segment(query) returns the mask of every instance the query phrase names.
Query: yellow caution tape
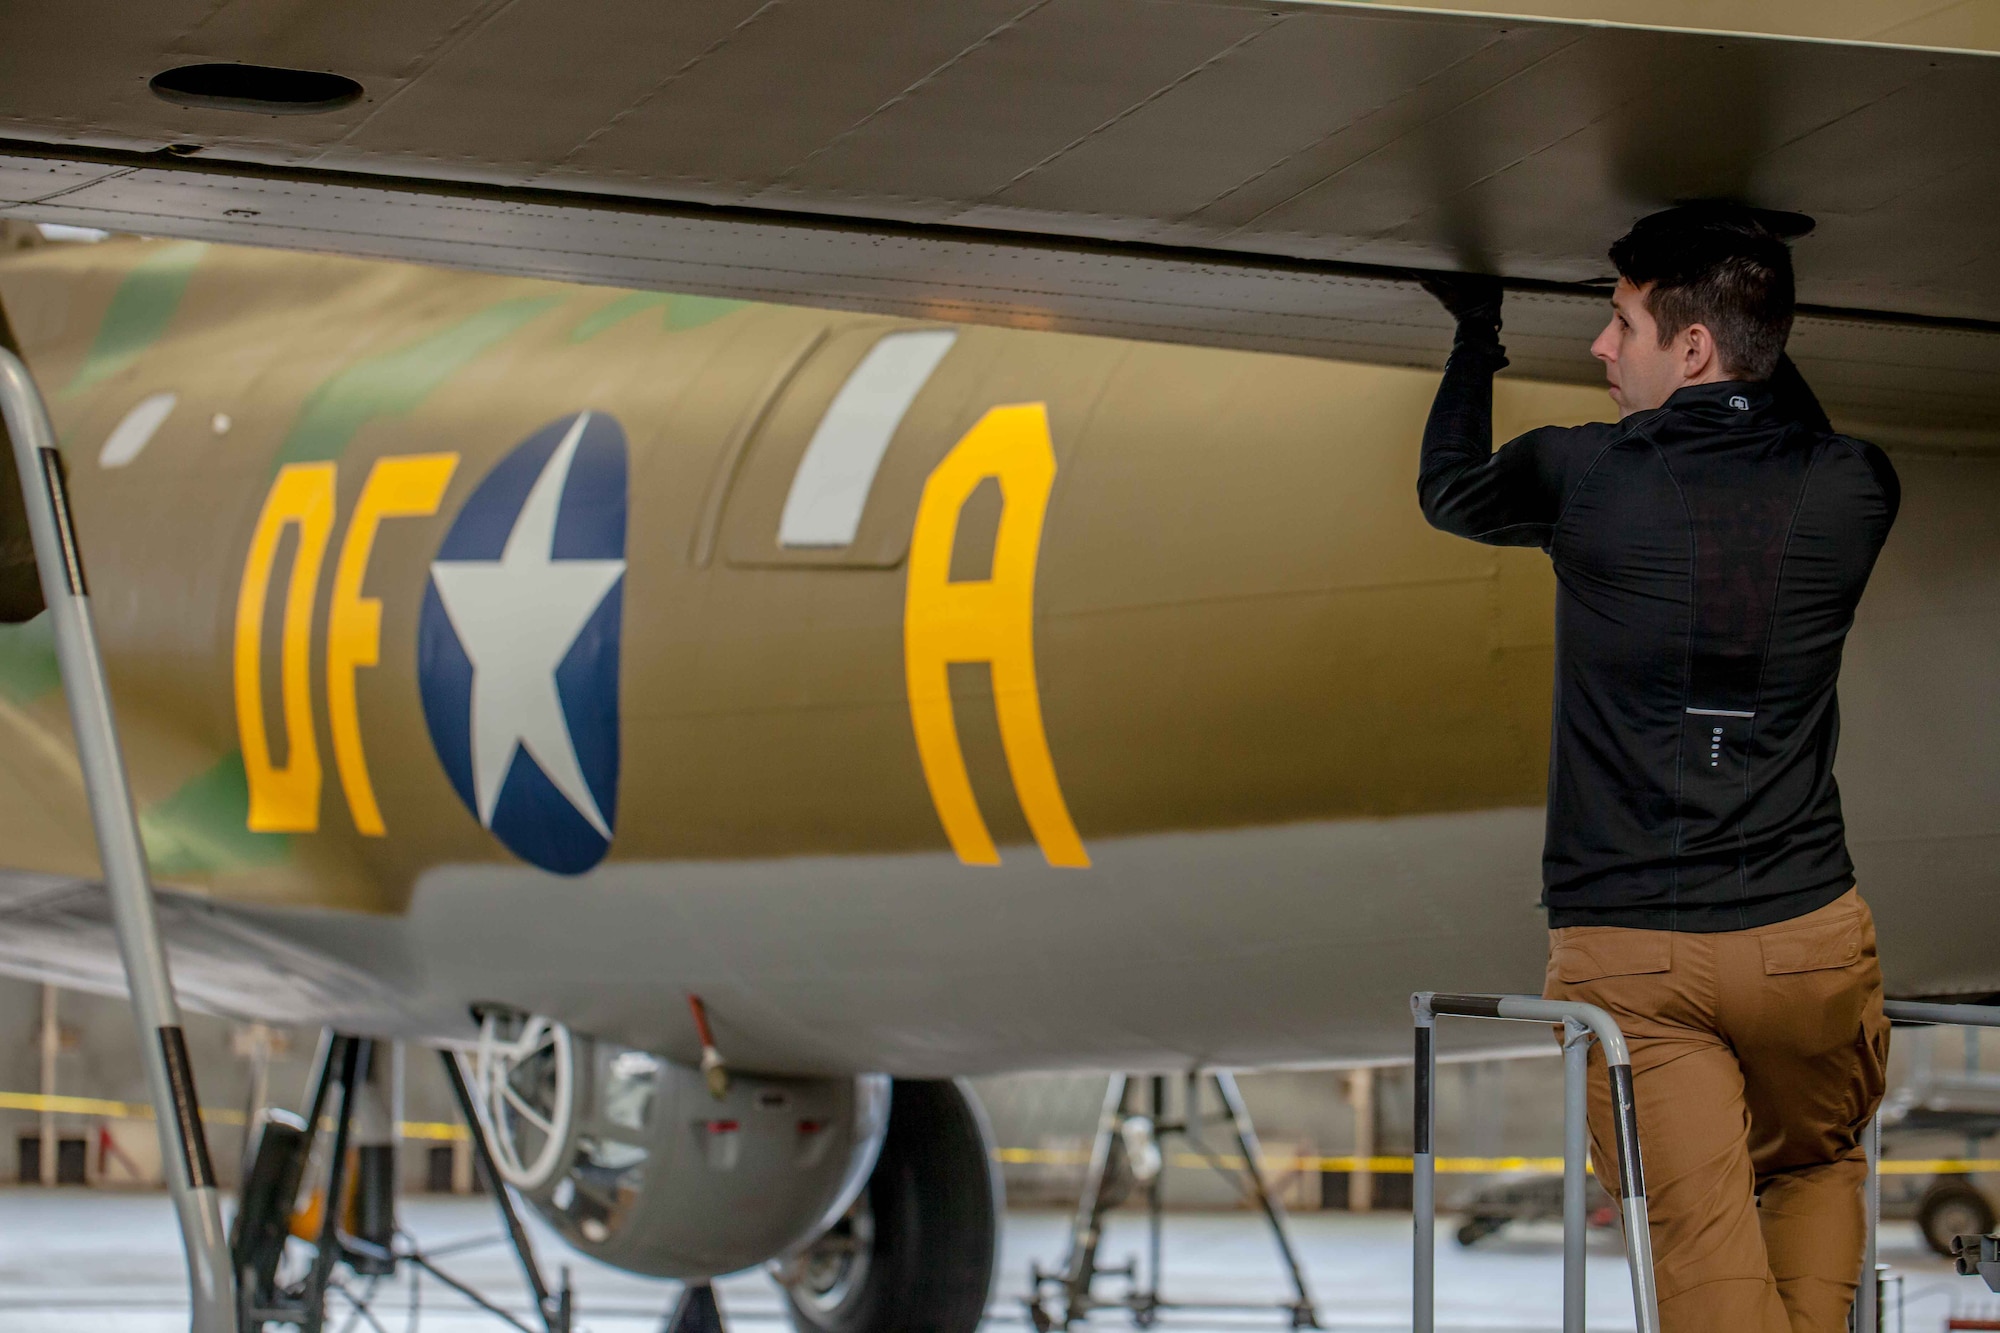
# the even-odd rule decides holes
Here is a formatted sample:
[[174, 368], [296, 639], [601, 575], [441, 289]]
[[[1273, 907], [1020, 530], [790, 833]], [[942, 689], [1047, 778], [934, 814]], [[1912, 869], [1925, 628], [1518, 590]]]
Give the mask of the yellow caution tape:
[[401, 1135], [404, 1139], [443, 1141], [469, 1141], [470, 1136], [465, 1126], [451, 1122], [418, 1122], [406, 1121], [401, 1124]]
[[1879, 1164], [1879, 1174], [1890, 1175], [1962, 1174], [1981, 1172], [2000, 1171], [2000, 1159], [1928, 1159], [1894, 1160], [1884, 1159]]
[[[18, 1110], [39, 1113], [70, 1114], [129, 1120], [149, 1120], [154, 1118], [153, 1108], [148, 1104], [84, 1097], [0, 1092], [0, 1110]], [[455, 1141], [470, 1138], [464, 1126], [448, 1122], [405, 1122], [401, 1124], [401, 1137], [414, 1140]], [[204, 1108], [201, 1114], [205, 1122], [238, 1126], [245, 1124], [244, 1112], [232, 1109]]]
[[[1259, 1159], [1265, 1171], [1348, 1172], [1363, 1170], [1378, 1174], [1411, 1174], [1415, 1167], [1411, 1156], [1266, 1156]], [[1539, 1157], [1447, 1158], [1436, 1158], [1436, 1169], [1441, 1173], [1479, 1174], [1528, 1170], [1561, 1171], [1563, 1159]], [[1023, 1148], [1003, 1148], [996, 1151], [995, 1157], [1004, 1164], [1080, 1165], [1089, 1162], [1089, 1153], [1081, 1150], [1050, 1150]], [[1229, 1169], [1242, 1169], [1246, 1160], [1238, 1154], [1218, 1154], [1212, 1159], [1186, 1152], [1166, 1155], [1169, 1164], [1181, 1167], [1203, 1166], [1212, 1161]]]
[[[1412, 1174], [1415, 1160], [1409, 1156], [1266, 1156], [1259, 1159], [1265, 1172], [1352, 1172], [1364, 1170], [1374, 1174]], [[1439, 1174], [1488, 1174], [1524, 1171], [1561, 1172], [1564, 1163], [1560, 1157], [1437, 1157], [1434, 1166]], [[1956, 1159], [1884, 1159], [1879, 1168], [1882, 1175], [1925, 1175], [2000, 1172], [2000, 1158]], [[1003, 1148], [996, 1151], [996, 1159], [1005, 1164], [1082, 1165], [1090, 1161], [1088, 1151], [1021, 1148]], [[1169, 1153], [1167, 1161], [1174, 1166], [1201, 1166], [1211, 1160], [1193, 1153]], [[1218, 1154], [1213, 1160], [1230, 1169], [1242, 1169], [1245, 1160], [1240, 1155]]]
[[[153, 1119], [151, 1105], [95, 1098], [0, 1092], [0, 1109], [134, 1120]], [[1366, 1171], [1375, 1174], [1411, 1174], [1415, 1165], [1411, 1156], [1265, 1156], [1259, 1160], [1265, 1171], [1344, 1172]], [[1560, 1172], [1563, 1165], [1561, 1157], [1438, 1157], [1434, 1163], [1439, 1174], [1488, 1174], [1524, 1171]], [[1955, 1158], [1951, 1159], [1884, 1159], [1879, 1168], [1882, 1175], [1926, 1175], [2000, 1172], [2000, 1158]], [[997, 1149], [994, 1157], [1003, 1164], [1080, 1166], [1089, 1163], [1090, 1153], [1077, 1149], [1042, 1149], [1016, 1147]], [[448, 1142], [470, 1139], [465, 1126], [456, 1123], [403, 1121], [400, 1127], [403, 1139]], [[1170, 1153], [1166, 1160], [1176, 1167], [1197, 1167], [1213, 1161], [1229, 1169], [1242, 1169], [1246, 1160], [1238, 1154], [1218, 1154], [1211, 1160], [1193, 1152]], [[234, 1109], [203, 1109], [202, 1118], [211, 1123], [241, 1126], [245, 1115]]]
[[140, 1108], [123, 1102], [92, 1098], [13, 1093], [0, 1093], [0, 1109], [103, 1116], [124, 1119], [152, 1117], [151, 1107]]

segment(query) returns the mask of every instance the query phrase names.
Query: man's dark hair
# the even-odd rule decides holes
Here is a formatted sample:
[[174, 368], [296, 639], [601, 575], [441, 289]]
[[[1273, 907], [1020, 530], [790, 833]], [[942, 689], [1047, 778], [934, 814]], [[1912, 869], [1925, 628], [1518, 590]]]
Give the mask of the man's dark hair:
[[1795, 295], [1791, 256], [1785, 241], [1748, 209], [1716, 205], [1685, 205], [1643, 218], [1610, 248], [1609, 256], [1619, 273], [1637, 287], [1652, 285], [1644, 300], [1657, 324], [1662, 347], [1691, 324], [1701, 323], [1713, 333], [1724, 373], [1740, 380], [1761, 381], [1770, 378], [1783, 353], [1793, 320]]

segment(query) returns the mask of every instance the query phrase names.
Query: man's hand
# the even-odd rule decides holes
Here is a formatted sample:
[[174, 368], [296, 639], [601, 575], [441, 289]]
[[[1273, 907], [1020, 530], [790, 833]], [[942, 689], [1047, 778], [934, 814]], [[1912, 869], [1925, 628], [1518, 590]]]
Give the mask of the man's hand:
[[1502, 322], [1501, 314], [1504, 290], [1500, 279], [1488, 275], [1421, 272], [1416, 274], [1419, 284], [1446, 309], [1459, 324], [1459, 336], [1462, 341], [1470, 334], [1496, 338]]

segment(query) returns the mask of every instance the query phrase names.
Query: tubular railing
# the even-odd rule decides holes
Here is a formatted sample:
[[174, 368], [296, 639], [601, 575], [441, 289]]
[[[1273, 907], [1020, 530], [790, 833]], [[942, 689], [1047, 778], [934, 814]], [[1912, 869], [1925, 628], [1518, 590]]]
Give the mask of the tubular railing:
[[1563, 1333], [1584, 1333], [1588, 1049], [1593, 1038], [1601, 1045], [1607, 1064], [1637, 1333], [1659, 1333], [1659, 1318], [1629, 1052], [1622, 1034], [1611, 1016], [1596, 1006], [1516, 995], [1473, 995], [1418, 992], [1410, 999], [1415, 1020], [1414, 1246], [1413, 1307], [1415, 1333], [1433, 1333], [1435, 1326], [1435, 1021], [1440, 1015], [1556, 1024], [1562, 1027], [1565, 1075], [1563, 1309]]
[[0, 347], [0, 412], [9, 433], [76, 742], [78, 759], [95, 831], [115, 933], [138, 1025], [142, 1060], [159, 1125], [165, 1174], [181, 1225], [189, 1279], [194, 1333], [232, 1333], [238, 1327], [234, 1282], [214, 1178], [179, 1015], [156, 917], [153, 893], [101, 661], [83, 567], [71, 517], [63, 467], [45, 405], [25, 365], [12, 352]]

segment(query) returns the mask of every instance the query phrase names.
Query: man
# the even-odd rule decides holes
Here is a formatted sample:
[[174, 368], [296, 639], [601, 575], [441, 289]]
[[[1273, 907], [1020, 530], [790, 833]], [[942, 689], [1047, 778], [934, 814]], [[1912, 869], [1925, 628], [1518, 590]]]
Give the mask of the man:
[[[22, 623], [40, 614], [44, 608], [23, 496], [18, 480], [12, 444], [4, 425], [0, 422], [0, 624]], [[0, 310], [0, 346], [18, 356], [19, 350], [4, 311]]]
[[[1544, 995], [1600, 1005], [1616, 1018], [1630, 1042], [1664, 1329], [1834, 1333], [1845, 1328], [1863, 1253], [1863, 1130], [1882, 1096], [1887, 1040], [1871, 915], [1856, 891], [1832, 769], [1838, 729], [1835, 687], [1845, 635], [1900, 501], [1896, 473], [1879, 449], [1834, 433], [1783, 352], [1794, 313], [1788, 248], [1750, 212], [1703, 205], [1646, 217], [1609, 251], [1619, 272], [1610, 321], [1591, 349], [1604, 364], [1619, 422], [1537, 430], [1491, 450], [1491, 376], [1504, 365], [1498, 283], [1471, 277], [1430, 284], [1458, 321], [1457, 338], [1424, 435], [1419, 492], [1426, 519], [1442, 530], [1489, 544], [1542, 546], [1558, 575], [1556, 678], [1543, 876], [1552, 940]], [[1601, 1061], [1590, 1108], [1594, 1160], [1616, 1161]]]

